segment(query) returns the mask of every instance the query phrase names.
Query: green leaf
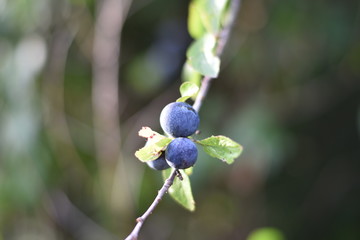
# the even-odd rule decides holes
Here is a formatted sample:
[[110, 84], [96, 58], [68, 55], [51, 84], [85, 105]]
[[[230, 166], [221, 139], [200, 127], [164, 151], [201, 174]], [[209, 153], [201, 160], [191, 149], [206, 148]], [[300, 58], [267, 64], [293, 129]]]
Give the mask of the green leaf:
[[194, 96], [199, 91], [199, 87], [194, 83], [188, 82], [183, 83], [180, 87], [180, 92], [182, 97], [187, 96]]
[[228, 0], [196, 0], [195, 3], [197, 11], [201, 19], [202, 25], [206, 28], [207, 32], [217, 35], [219, 33], [221, 25], [221, 19], [226, 6]]
[[220, 66], [220, 59], [216, 56], [215, 56], [213, 52], [216, 42], [215, 36], [210, 34], [206, 34], [201, 38], [192, 43], [187, 52], [188, 63], [198, 72], [205, 76], [213, 77], [217, 77], [219, 72]]
[[141, 161], [143, 162], [150, 161], [157, 159], [162, 153], [162, 151], [164, 151], [169, 143], [170, 143], [172, 139], [164, 137], [164, 138], [161, 139], [157, 141], [153, 141], [149, 144], [135, 152], [135, 156]]
[[199, 89], [199, 87], [194, 83], [188, 82], [184, 82], [180, 87], [180, 92], [182, 97], [178, 99], [177, 98], [177, 102], [184, 102], [189, 98], [193, 97], [194, 96], [198, 93]]
[[195, 84], [199, 87], [200, 87], [201, 79], [201, 74], [197, 71], [186, 61], [183, 67], [182, 76], [182, 80], [185, 82], [191, 82]]
[[247, 238], [247, 240], [284, 240], [285, 238], [282, 232], [279, 230], [275, 228], [268, 227], [264, 227], [264, 228], [257, 229], [251, 232]]
[[[170, 196], [178, 203], [185, 208], [190, 211], [194, 211], [195, 209], [195, 202], [192, 193], [190, 180], [188, 176], [183, 170], [179, 170], [183, 178], [182, 182], [178, 177], [176, 177], [172, 186], [170, 187], [169, 192]], [[167, 169], [163, 171], [163, 176], [164, 180], [168, 178], [170, 175], [173, 169]]]
[[190, 167], [184, 170], [185, 172], [188, 176], [192, 175], [193, 171], [193, 167]]
[[187, 99], [191, 98], [191, 96], [184, 96], [186, 97], [181, 97], [176, 100], [176, 102], [186, 102]]
[[188, 24], [188, 28], [190, 36], [196, 39], [200, 38], [205, 32], [205, 27], [204, 27], [200, 16], [201, 14], [201, 9], [199, 9], [199, 3], [198, 5], [197, 1], [192, 1], [189, 5], [189, 11]]
[[235, 158], [239, 157], [242, 151], [242, 146], [234, 141], [227, 137], [223, 136], [219, 135], [221, 136], [213, 136], [196, 142], [203, 146], [204, 151], [210, 155], [211, 156], [219, 159], [229, 164], [233, 163]]

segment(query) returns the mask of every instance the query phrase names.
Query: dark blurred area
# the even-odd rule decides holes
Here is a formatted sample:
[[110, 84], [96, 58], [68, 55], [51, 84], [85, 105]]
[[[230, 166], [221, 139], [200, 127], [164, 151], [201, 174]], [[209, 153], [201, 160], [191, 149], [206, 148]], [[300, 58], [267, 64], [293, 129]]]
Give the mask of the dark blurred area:
[[[0, 240], [58, 239], [123, 239], [132, 231], [136, 218], [146, 210], [162, 185], [161, 173], [152, 170], [135, 158], [134, 152], [145, 144], [136, 132], [144, 125], [160, 132], [159, 113], [166, 104], [178, 98], [185, 53], [192, 40], [187, 32], [188, 1], [146, 0], [102, 0], [0, 0]], [[200, 138], [216, 135], [225, 135], [244, 145], [244, 153], [230, 166], [209, 157], [201, 151], [191, 179], [197, 210], [191, 214], [166, 196], [145, 224], [140, 234], [140, 239], [200, 239], [213, 240], [232, 239], [265, 240], [299, 239], [360, 240], [360, 176], [360, 1], [244, 0], [230, 39], [222, 57], [220, 77], [213, 82], [200, 112]], [[120, 32], [111, 35], [111, 27]]]

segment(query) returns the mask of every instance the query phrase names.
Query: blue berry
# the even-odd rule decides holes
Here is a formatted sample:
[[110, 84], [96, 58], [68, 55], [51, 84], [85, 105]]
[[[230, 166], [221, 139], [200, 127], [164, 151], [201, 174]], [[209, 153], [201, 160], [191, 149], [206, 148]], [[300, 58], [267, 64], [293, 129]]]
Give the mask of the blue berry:
[[179, 169], [185, 169], [190, 167], [194, 165], [197, 159], [198, 153], [197, 147], [196, 146], [194, 142], [187, 138], [183, 138], [179, 137], [181, 138], [176, 138], [168, 145], [166, 150], [165, 153], [165, 157], [168, 164], [169, 165], [174, 168]]
[[160, 124], [165, 133], [173, 137], [187, 137], [195, 133], [198, 128], [200, 120], [198, 115], [191, 105], [183, 102], [173, 102], [164, 107], [160, 115]]
[[165, 158], [165, 153], [162, 153], [160, 157], [157, 159], [152, 161], [148, 161], [146, 162], [149, 167], [155, 170], [164, 170], [169, 168], [170, 167], [166, 161]]

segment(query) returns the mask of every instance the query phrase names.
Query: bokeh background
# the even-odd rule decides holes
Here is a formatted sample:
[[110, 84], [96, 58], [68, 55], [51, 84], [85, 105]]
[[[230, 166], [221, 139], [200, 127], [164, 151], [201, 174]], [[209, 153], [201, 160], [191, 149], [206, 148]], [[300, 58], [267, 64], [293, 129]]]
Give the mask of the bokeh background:
[[[0, 0], [0, 239], [44, 240], [77, 239], [124, 239], [133, 228], [136, 218], [146, 210], [162, 184], [161, 174], [148, 168], [134, 157], [134, 152], [145, 143], [136, 133], [144, 125], [159, 131], [159, 113], [165, 105], [179, 97], [178, 89], [187, 47], [192, 41], [187, 32], [188, 1], [148, 0], [36, 0]], [[299, 239], [360, 240], [360, 180], [359, 176], [360, 144], [360, 2], [355, 0], [340, 1], [280, 0], [244, 0], [222, 60], [220, 76], [213, 83], [201, 110], [201, 137], [223, 134], [244, 145], [243, 154], [231, 167], [202, 153], [191, 177], [197, 210], [190, 214], [167, 195], [145, 224], [140, 235], [141, 239], [188, 239], [201, 240], [240, 239], [263, 240]]]

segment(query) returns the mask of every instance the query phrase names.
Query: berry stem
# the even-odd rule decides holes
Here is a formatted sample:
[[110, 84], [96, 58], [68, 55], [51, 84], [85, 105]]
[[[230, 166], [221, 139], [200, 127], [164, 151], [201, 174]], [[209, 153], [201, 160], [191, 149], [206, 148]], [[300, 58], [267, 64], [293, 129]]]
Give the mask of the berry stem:
[[176, 170], [176, 175], [182, 182], [183, 178], [181, 173], [177, 168]]

